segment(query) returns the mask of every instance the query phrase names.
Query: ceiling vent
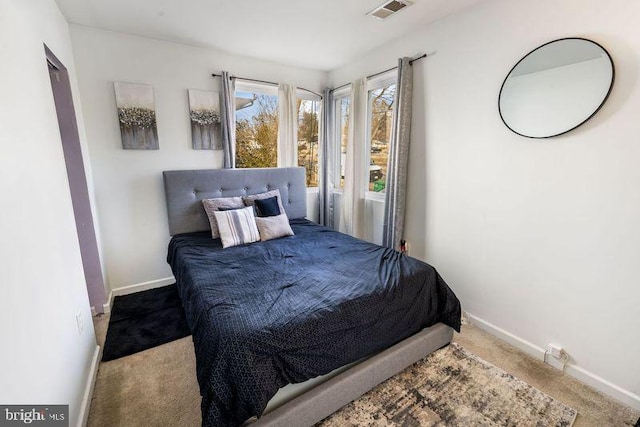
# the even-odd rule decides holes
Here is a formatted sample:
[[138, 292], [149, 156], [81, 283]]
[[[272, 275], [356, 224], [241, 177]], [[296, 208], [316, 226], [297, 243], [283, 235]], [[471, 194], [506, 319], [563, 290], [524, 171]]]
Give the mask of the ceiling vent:
[[369, 15], [381, 20], [387, 19], [388, 17], [409, 6], [413, 3], [407, 0], [403, 0], [399, 1], [395, 0], [391, 0], [378, 7], [367, 13]]

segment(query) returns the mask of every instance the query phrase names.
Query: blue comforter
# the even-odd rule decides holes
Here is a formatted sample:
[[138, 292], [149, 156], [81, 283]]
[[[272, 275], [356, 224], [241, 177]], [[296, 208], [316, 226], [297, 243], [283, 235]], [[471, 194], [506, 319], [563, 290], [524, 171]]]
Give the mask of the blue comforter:
[[221, 250], [220, 239], [211, 239], [209, 232], [177, 235], [170, 242], [168, 256], [193, 336], [204, 426], [233, 426], [262, 413], [268, 402], [281, 386], [307, 380], [384, 349], [431, 325], [442, 322], [460, 331], [460, 305], [458, 299], [432, 266], [393, 250], [362, 241], [304, 220], [292, 220], [294, 236]]

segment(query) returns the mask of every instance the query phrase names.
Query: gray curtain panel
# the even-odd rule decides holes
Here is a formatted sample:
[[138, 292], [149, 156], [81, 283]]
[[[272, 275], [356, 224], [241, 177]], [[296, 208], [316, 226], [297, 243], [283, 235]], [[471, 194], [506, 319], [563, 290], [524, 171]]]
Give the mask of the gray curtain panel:
[[337, 145], [332, 143], [335, 132], [334, 121], [334, 99], [332, 89], [324, 89], [321, 110], [321, 116], [319, 160], [320, 169], [318, 188], [319, 186], [319, 224], [333, 228], [333, 201], [335, 160], [335, 154]]
[[224, 157], [223, 168], [228, 169], [235, 168], [235, 151], [236, 147], [235, 132], [235, 84], [229, 73], [223, 70], [221, 78], [221, 100], [220, 104], [221, 114], [221, 126], [223, 153]]
[[399, 59], [396, 89], [396, 107], [393, 113], [393, 119], [388, 161], [385, 201], [385, 211], [383, 223], [383, 245], [397, 250], [403, 237], [405, 214], [407, 174], [411, 131], [413, 72], [409, 57]]

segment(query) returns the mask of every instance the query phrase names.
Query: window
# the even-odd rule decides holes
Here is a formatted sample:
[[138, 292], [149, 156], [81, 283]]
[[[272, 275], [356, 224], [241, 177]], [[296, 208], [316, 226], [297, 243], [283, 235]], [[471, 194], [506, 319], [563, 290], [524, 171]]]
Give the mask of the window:
[[236, 167], [244, 168], [277, 167], [277, 146], [279, 114], [277, 88], [271, 85], [248, 83], [238, 81], [236, 85], [235, 99], [236, 103]]
[[319, 115], [320, 103], [319, 99], [304, 99], [298, 98], [298, 166], [305, 167], [306, 171], [306, 181], [307, 187], [318, 187], [318, 145]]
[[[279, 111], [278, 88], [272, 85], [237, 81], [236, 86], [235, 98], [236, 104], [236, 168], [247, 168], [278, 167], [278, 139]], [[298, 165], [307, 168], [307, 187], [318, 187], [318, 145], [320, 99], [317, 95], [299, 92], [298, 97]]]
[[350, 102], [349, 90], [334, 95], [335, 99], [335, 106], [336, 142], [338, 142], [340, 147], [339, 151], [340, 155], [338, 159], [336, 159], [339, 166], [339, 182], [336, 182], [336, 187], [341, 189], [344, 188], [344, 183], [345, 165], [347, 146], [349, 122]]
[[387, 170], [387, 163], [389, 152], [389, 146], [391, 134], [392, 120], [395, 97], [395, 75], [369, 84], [368, 100], [369, 152], [369, 157], [368, 190], [375, 192], [385, 192]]

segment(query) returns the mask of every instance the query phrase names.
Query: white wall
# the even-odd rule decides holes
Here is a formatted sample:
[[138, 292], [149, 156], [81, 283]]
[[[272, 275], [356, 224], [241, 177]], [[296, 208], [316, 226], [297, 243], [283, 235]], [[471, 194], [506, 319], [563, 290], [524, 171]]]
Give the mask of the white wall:
[[[165, 170], [218, 168], [222, 166], [222, 151], [201, 151], [192, 149], [188, 108], [187, 89], [219, 90], [219, 80], [210, 75], [225, 69], [235, 75], [271, 81], [292, 83], [318, 92], [326, 81], [327, 73], [289, 67], [233, 55], [218, 51], [100, 30], [71, 24], [71, 35], [76, 63], [92, 166], [108, 282], [115, 289], [170, 277], [172, 272], [166, 262], [166, 254], [169, 237], [161, 173]], [[123, 150], [117, 119], [113, 81], [144, 83], [154, 87], [159, 143], [160, 149], [156, 151]]]
[[384, 198], [369, 198], [365, 200], [365, 235], [364, 239], [377, 244], [382, 245], [383, 235], [384, 217], [385, 205]]
[[[640, 31], [637, 25], [640, 3], [621, 0], [605, 2], [571, 0], [562, 2], [547, 0], [532, 2], [502, 0], [484, 2], [396, 41], [329, 74], [335, 86], [394, 65], [399, 57], [427, 53], [431, 56], [414, 65], [415, 91], [406, 234], [413, 255], [433, 263], [460, 298], [465, 310], [524, 341], [533, 352], [551, 342], [561, 344], [572, 357], [570, 372], [640, 409], [640, 343], [638, 339], [640, 295], [640, 170], [638, 61], [640, 56]], [[509, 131], [500, 120], [497, 108], [498, 94], [505, 75], [524, 54], [547, 41], [568, 36], [592, 38], [610, 51], [616, 67], [616, 82], [610, 98], [601, 111], [585, 125], [565, 136], [543, 141], [525, 139]]]
[[[70, 404], [71, 426], [80, 422], [80, 409], [94, 356], [97, 349], [82, 266], [62, 148], [43, 44], [47, 45], [68, 69], [82, 138], [82, 117], [77, 96], [77, 86], [67, 23], [53, 0], [10, 0], [0, 2], [0, 31], [2, 67], [0, 71], [0, 146], [0, 182], [2, 197], [2, 210], [0, 256], [0, 280], [3, 292], [0, 301], [0, 379], [0, 402], [7, 404]], [[79, 310], [85, 323], [81, 334], [76, 330], [75, 313]]]

